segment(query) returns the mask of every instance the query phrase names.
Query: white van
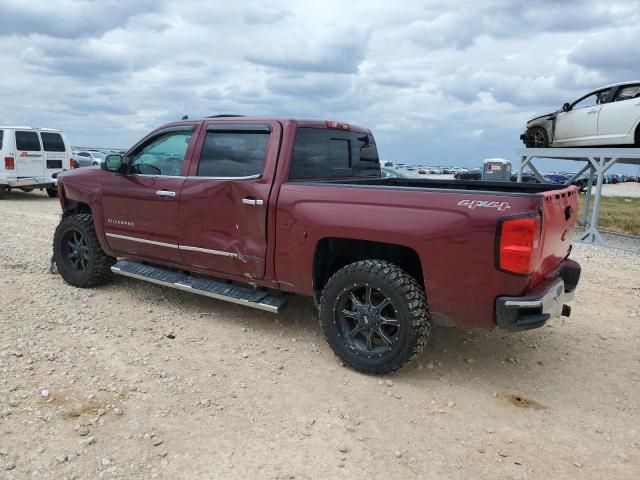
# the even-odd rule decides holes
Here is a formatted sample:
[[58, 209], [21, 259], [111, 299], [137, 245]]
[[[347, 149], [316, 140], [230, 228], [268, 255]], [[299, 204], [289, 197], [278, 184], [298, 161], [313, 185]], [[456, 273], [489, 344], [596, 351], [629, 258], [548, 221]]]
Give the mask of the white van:
[[57, 197], [57, 176], [62, 172], [73, 168], [71, 158], [71, 148], [67, 139], [62, 131], [54, 129], [17, 126], [0, 126], [0, 196], [6, 191], [13, 189], [28, 191], [35, 189], [45, 189], [50, 197]]

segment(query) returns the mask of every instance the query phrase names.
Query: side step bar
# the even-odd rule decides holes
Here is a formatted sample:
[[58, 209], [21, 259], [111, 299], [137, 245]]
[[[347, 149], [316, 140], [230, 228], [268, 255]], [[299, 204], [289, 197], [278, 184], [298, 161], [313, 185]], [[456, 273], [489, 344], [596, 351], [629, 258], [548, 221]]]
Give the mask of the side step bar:
[[111, 267], [113, 273], [146, 281], [167, 287], [173, 288], [209, 297], [255, 308], [277, 314], [286, 304], [286, 297], [266, 290], [234, 285], [218, 280], [197, 277], [159, 267], [146, 265], [138, 262], [127, 260], [123, 260], [118, 262]]

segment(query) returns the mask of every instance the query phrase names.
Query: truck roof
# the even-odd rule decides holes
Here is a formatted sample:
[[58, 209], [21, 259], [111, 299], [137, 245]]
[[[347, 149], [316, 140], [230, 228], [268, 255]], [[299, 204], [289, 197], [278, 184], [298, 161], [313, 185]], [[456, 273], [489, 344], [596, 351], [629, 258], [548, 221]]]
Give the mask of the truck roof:
[[[348, 129], [336, 128], [340, 130], [348, 130], [365, 133], [371, 133], [370, 129], [365, 128], [354, 124], [353, 123], [333, 120], [307, 119], [288, 117], [279, 117], [243, 116], [219, 115], [217, 116], [211, 116], [185, 119], [172, 122], [167, 125], [172, 125], [197, 121], [214, 121], [218, 120], [233, 123], [233, 122], [244, 123], [254, 121], [276, 121], [285, 124], [289, 122], [296, 123], [299, 127], [322, 128], [330, 128], [327, 123], [331, 122], [342, 125], [347, 125]], [[168, 126], [166, 125], [160, 128]]]

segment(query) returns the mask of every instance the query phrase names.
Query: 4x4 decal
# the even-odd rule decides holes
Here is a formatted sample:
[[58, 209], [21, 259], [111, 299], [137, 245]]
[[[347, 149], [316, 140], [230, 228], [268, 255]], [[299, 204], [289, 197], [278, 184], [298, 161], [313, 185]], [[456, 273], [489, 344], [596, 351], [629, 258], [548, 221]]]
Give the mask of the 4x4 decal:
[[470, 209], [483, 208], [494, 208], [500, 211], [505, 211], [511, 207], [509, 202], [490, 201], [480, 200], [462, 200], [456, 205], [466, 207]]

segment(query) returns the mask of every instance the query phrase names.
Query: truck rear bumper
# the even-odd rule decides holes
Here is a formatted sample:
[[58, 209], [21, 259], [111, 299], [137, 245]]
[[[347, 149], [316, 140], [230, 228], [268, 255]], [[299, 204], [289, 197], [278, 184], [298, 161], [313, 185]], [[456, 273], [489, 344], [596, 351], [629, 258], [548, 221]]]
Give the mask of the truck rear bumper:
[[519, 297], [498, 297], [496, 301], [496, 323], [499, 328], [515, 331], [520, 330], [526, 330], [541, 327], [551, 318], [570, 315], [571, 309], [566, 303], [572, 300], [580, 276], [581, 268], [579, 264], [572, 260], [565, 260], [556, 275], [541, 282], [530, 290], [526, 295]]
[[9, 188], [44, 188], [57, 185], [57, 179], [52, 177], [36, 177], [14, 178], [4, 178], [0, 177], [0, 184], [8, 187]]

